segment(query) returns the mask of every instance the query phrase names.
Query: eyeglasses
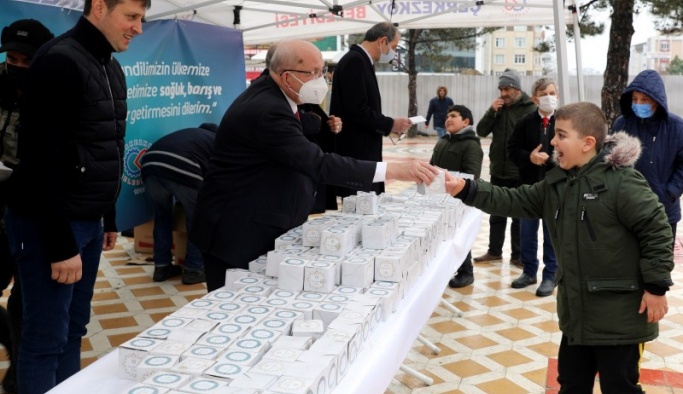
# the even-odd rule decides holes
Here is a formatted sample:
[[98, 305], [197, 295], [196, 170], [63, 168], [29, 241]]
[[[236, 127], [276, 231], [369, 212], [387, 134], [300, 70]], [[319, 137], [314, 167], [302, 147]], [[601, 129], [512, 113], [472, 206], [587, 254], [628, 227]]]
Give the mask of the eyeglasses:
[[303, 74], [310, 77], [315, 77], [319, 78], [321, 76], [326, 76], [327, 74], [327, 67], [323, 67], [321, 71], [318, 72], [314, 71], [306, 71], [302, 70], [290, 69], [283, 70], [283, 72], [279, 75], [281, 75], [285, 72], [294, 72], [298, 73]]
[[391, 134], [389, 134], [389, 137], [393, 144], [395, 145], [399, 143], [399, 142], [405, 138], [406, 138], [407, 134], [404, 133], [399, 136], [397, 140], [394, 140], [391, 136]]

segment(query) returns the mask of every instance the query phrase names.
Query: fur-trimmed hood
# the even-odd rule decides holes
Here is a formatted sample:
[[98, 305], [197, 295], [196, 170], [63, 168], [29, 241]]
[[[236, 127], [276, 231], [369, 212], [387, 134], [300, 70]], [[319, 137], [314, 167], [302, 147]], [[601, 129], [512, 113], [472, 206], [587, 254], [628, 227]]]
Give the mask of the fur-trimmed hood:
[[639, 139], [630, 135], [623, 131], [619, 131], [608, 135], [605, 141], [604, 146], [601, 152], [604, 156], [603, 160], [606, 164], [611, 165], [614, 169], [634, 166], [641, 154], [641, 144]]

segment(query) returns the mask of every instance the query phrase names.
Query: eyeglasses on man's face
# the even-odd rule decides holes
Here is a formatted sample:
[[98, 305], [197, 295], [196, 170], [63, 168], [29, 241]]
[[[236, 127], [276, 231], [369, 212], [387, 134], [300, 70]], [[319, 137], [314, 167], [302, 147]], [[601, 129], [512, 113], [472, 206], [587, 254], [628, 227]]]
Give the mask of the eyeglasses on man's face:
[[318, 78], [322, 76], [327, 76], [327, 67], [323, 67], [320, 71], [316, 72], [317, 71], [308, 71], [292, 69], [286, 69], [282, 71], [281, 75], [285, 72], [294, 72], [302, 74], [309, 77], [313, 77]]

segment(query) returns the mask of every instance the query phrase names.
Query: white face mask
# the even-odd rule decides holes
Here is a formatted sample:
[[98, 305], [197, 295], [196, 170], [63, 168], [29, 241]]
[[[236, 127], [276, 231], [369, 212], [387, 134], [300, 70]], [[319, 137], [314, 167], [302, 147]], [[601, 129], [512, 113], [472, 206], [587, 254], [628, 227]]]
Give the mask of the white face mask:
[[[327, 82], [323, 76], [303, 83], [298, 95], [302, 103], [317, 104], [321, 104], [325, 98], [327, 94], [328, 90], [328, 86]], [[291, 75], [300, 82], [303, 82], [297, 78], [292, 74]]]
[[553, 95], [547, 95], [545, 96], [539, 97], [539, 107], [542, 112], [549, 113], [554, 111], [557, 107], [557, 97]]
[[[396, 52], [390, 47], [388, 47], [388, 52], [385, 54], [381, 52], [380, 57], [378, 62], [381, 63], [388, 63], [394, 59], [396, 54]], [[380, 42], [380, 51], [383, 51], [382, 50], [382, 45]]]

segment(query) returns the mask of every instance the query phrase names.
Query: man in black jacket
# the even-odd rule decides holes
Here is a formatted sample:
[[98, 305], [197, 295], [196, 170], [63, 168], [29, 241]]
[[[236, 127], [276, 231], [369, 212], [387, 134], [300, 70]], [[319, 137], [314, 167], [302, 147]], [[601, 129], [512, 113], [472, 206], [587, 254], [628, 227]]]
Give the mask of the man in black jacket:
[[173, 208], [176, 201], [180, 203], [185, 212], [187, 232], [190, 231], [199, 188], [206, 173], [218, 126], [212, 123], [204, 123], [198, 128], [188, 128], [176, 131], [162, 137], [153, 143], [141, 159], [141, 171], [146, 193], [152, 204], [154, 215], [154, 227], [153, 231], [155, 268], [153, 276], [153, 281], [160, 282], [182, 274], [182, 284], [193, 284], [205, 282], [205, 276], [201, 253], [192, 241], [188, 241], [183, 267], [172, 264], [171, 248], [173, 243]]
[[[554, 113], [557, 106], [558, 94], [554, 80], [545, 77], [536, 80], [532, 86], [532, 101], [538, 106], [538, 110], [530, 113], [518, 121], [508, 142], [508, 156], [519, 168], [520, 183], [525, 184], [533, 184], [544, 179], [546, 172], [555, 167], [551, 158], [554, 150], [550, 142], [554, 136]], [[513, 288], [523, 288], [538, 282], [536, 277], [539, 266], [539, 261], [537, 256], [539, 219], [520, 218], [520, 256], [523, 267], [523, 273], [511, 283]], [[544, 267], [541, 284], [536, 292], [537, 296], [542, 297], [551, 295], [555, 287], [554, 275], [557, 269], [557, 261], [546, 223], [543, 220], [543, 255]]]
[[22, 131], [19, 137], [20, 164], [10, 178], [10, 192], [6, 217], [11, 249], [17, 261], [24, 305], [23, 328], [18, 363], [18, 392], [29, 394], [44, 393], [80, 370], [80, 347], [90, 316], [90, 305], [102, 250], [112, 250], [116, 242], [115, 203], [119, 192], [123, 160], [126, 113], [126, 88], [123, 70], [111, 53], [125, 51], [133, 37], [142, 33], [142, 20], [151, 0], [86, 0], [82, 17], [72, 29], [41, 47], [30, 66], [22, 113]]

